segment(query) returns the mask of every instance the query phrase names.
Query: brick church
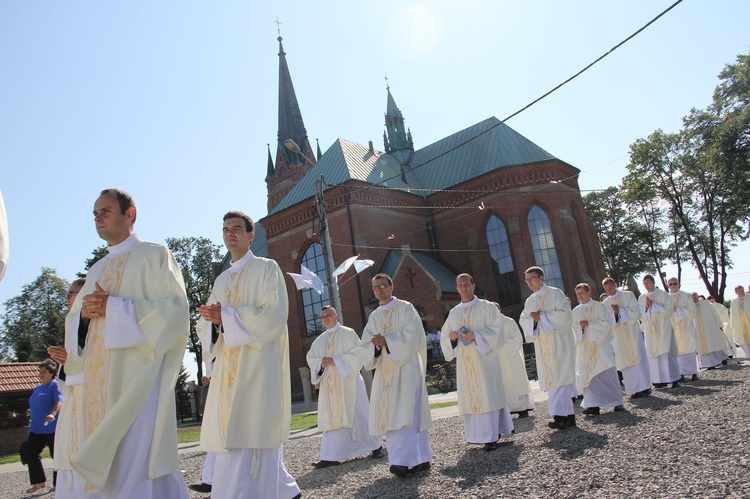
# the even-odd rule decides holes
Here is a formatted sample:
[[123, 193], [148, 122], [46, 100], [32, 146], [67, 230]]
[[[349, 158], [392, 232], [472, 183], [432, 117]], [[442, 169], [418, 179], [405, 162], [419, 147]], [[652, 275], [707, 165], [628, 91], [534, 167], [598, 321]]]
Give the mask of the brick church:
[[[501, 304], [505, 314], [517, 318], [530, 291], [524, 283], [524, 269], [536, 264], [544, 268], [547, 283], [562, 288], [575, 302], [574, 285], [586, 281], [598, 290], [605, 273], [595, 231], [586, 219], [578, 183], [578, 169], [558, 159], [492, 116], [422, 148], [415, 148], [411, 133], [389, 87], [387, 91], [383, 150], [339, 138], [322, 155], [319, 144], [313, 151], [300, 111], [282, 43], [279, 36], [279, 94], [278, 139], [274, 157], [269, 147], [267, 172], [268, 214], [256, 223], [256, 235], [251, 247], [254, 254], [275, 259], [284, 272], [301, 273], [302, 264], [327, 282], [315, 195], [315, 178], [323, 175], [325, 201], [335, 266], [352, 256], [373, 260], [375, 264], [356, 275], [353, 268], [338, 278], [344, 323], [361, 333], [370, 312], [376, 307], [369, 279], [380, 271], [393, 276], [395, 296], [412, 302], [422, 317], [426, 332], [440, 329], [449, 310], [459, 302], [454, 277], [466, 271], [475, 277], [478, 296]], [[299, 379], [297, 368], [305, 366], [305, 355], [315, 337], [322, 331], [319, 307], [331, 303], [327, 288], [322, 295], [310, 289], [298, 291], [289, 277], [289, 341], [293, 380]], [[301, 392], [300, 384], [293, 381], [293, 394], [297, 399]], [[293, 150], [283, 144], [290, 138], [300, 147]]]

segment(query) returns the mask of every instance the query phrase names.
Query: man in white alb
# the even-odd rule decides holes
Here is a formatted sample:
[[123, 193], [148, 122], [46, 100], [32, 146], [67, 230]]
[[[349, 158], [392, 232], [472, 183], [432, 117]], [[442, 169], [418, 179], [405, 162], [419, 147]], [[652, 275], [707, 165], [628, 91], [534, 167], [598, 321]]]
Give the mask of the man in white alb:
[[615, 281], [610, 276], [603, 280], [602, 284], [608, 296], [603, 303], [611, 309], [615, 317], [614, 342], [615, 357], [617, 368], [621, 371], [626, 394], [630, 395], [631, 400], [651, 395], [651, 377], [644, 340], [639, 321], [641, 314], [636, 298], [632, 292], [619, 290]]
[[500, 363], [508, 408], [511, 414], [518, 414], [518, 418], [527, 418], [529, 411], [534, 410], [535, 404], [531, 391], [531, 387], [526, 370], [523, 348], [523, 336], [519, 327], [515, 320], [502, 314], [502, 309], [498, 303], [493, 302], [500, 313], [503, 324], [502, 334], [506, 340], [500, 352]]
[[459, 414], [463, 415], [466, 442], [476, 444], [483, 444], [484, 450], [491, 451], [498, 448], [497, 441], [502, 434], [510, 435], [513, 431], [513, 422], [508, 410], [500, 365], [500, 352], [505, 342], [503, 331], [503, 323], [500, 312], [491, 302], [479, 299], [474, 295], [475, 286], [473, 277], [468, 274], [460, 274], [456, 279], [456, 288], [462, 302], [451, 310], [447, 319], [441, 329], [444, 333], [441, 342], [446, 361], [450, 362], [453, 358], [457, 359], [457, 387]]
[[255, 235], [253, 221], [243, 212], [231, 211], [223, 217], [223, 240], [232, 257], [231, 268], [217, 276], [209, 302], [197, 310], [202, 317], [197, 326], [203, 346], [203, 357], [206, 364], [214, 361], [211, 385], [207, 399], [201, 431], [201, 448], [216, 453], [211, 496], [219, 499], [264, 498], [290, 499], [300, 496], [300, 489], [283, 464], [282, 443], [288, 440], [291, 420], [291, 394], [287, 330], [288, 300], [283, 274], [275, 261], [253, 255], [248, 249]]
[[185, 350], [189, 329], [188, 304], [181, 272], [173, 256], [166, 247], [140, 240], [133, 230], [137, 212], [132, 196], [122, 190], [106, 189], [95, 201], [93, 213], [97, 232], [108, 244], [108, 255], [91, 267], [85, 283], [66, 318], [66, 351], [65, 371], [69, 379], [81, 375], [82, 379], [80, 407], [63, 404], [63, 433], [56, 438], [55, 468], [60, 469], [55, 496], [62, 499], [90, 497], [89, 492], [101, 492], [102, 497], [187, 498], [188, 492], [178, 468], [176, 417], [174, 388]]
[[730, 323], [730, 319], [729, 308], [723, 304], [717, 302], [713, 296], [708, 296], [707, 300], [712, 306], [718, 315], [722, 323], [722, 328], [727, 344], [725, 348], [728, 358], [737, 358], [737, 349], [733, 329]]
[[722, 322], [714, 307], [708, 301], [699, 299], [699, 295], [693, 291], [692, 298], [696, 307], [696, 311], [695, 324], [697, 336], [696, 340], [698, 349], [700, 366], [703, 369], [711, 370], [720, 365], [727, 365], [726, 338], [722, 330]]
[[738, 284], [735, 288], [736, 297], [732, 300], [730, 306], [730, 323], [733, 330], [736, 343], [741, 349], [745, 358], [750, 357], [750, 300], [746, 295], [744, 287]]
[[586, 283], [580, 283], [575, 288], [576, 296], [579, 303], [572, 311], [573, 320], [577, 338], [576, 369], [576, 384], [579, 391], [583, 393], [582, 407], [585, 415], [600, 415], [600, 407], [613, 407], [616, 412], [624, 409], [620, 382], [617, 374], [613, 344], [613, 328], [615, 324], [614, 317], [609, 307], [591, 299], [591, 287]]
[[318, 403], [318, 429], [323, 432], [320, 453], [320, 460], [312, 464], [316, 468], [322, 468], [338, 465], [344, 460], [369, 452], [373, 458], [382, 458], [381, 439], [369, 434], [369, 400], [360, 370], [363, 366], [362, 351], [359, 338], [353, 329], [341, 325], [338, 320], [339, 316], [333, 306], [327, 305], [321, 308], [321, 320], [326, 330], [315, 339], [308, 352], [306, 359], [311, 372], [311, 380], [313, 384], [320, 384]]
[[672, 319], [678, 350], [678, 362], [680, 369], [681, 381], [687, 376], [691, 376], [692, 380], [698, 380], [698, 366], [695, 321], [695, 304], [690, 293], [680, 290], [681, 286], [677, 278], [671, 277], [668, 280], [669, 294], [673, 301], [673, 308], [674, 312]]
[[549, 392], [548, 412], [554, 419], [549, 424], [549, 428], [560, 429], [576, 426], [574, 408], [572, 399], [578, 395], [575, 386], [575, 353], [576, 349], [575, 338], [572, 327], [572, 318], [569, 300], [562, 290], [544, 284], [544, 273], [541, 267], [531, 267], [525, 271], [525, 281], [533, 293], [527, 299], [519, 321], [526, 338], [533, 340], [535, 347], [535, 353], [540, 389]]
[[386, 274], [381, 273], [372, 278], [372, 290], [381, 306], [371, 314], [362, 336], [366, 369], [375, 371], [371, 394], [369, 421], [370, 435], [386, 437], [390, 473], [402, 477], [431, 468], [432, 451], [428, 431], [432, 424], [425, 380], [426, 362], [426, 343], [424, 330], [419, 316], [412, 303], [393, 297], [393, 280]]
[[677, 360], [678, 352], [671, 319], [674, 312], [674, 302], [668, 293], [656, 287], [654, 277], [648, 273], [642, 281], [646, 290], [638, 299], [641, 315], [641, 324], [645, 340], [652, 383], [657, 388], [664, 388], [671, 382], [673, 387], [678, 387], [680, 378], [679, 364]]

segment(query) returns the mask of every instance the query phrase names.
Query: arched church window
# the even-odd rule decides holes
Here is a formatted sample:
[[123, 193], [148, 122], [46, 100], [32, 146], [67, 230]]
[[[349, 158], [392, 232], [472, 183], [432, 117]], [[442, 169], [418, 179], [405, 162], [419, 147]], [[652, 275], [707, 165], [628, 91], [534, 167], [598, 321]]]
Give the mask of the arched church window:
[[[325, 329], [322, 324], [320, 316], [321, 307], [330, 304], [328, 288], [324, 287], [323, 293], [319, 294], [313, 289], [305, 289], [300, 291], [302, 300], [305, 322], [306, 337], [313, 337], [322, 333]], [[314, 273], [325, 283], [327, 282], [327, 275], [321, 243], [314, 243], [309, 246], [304, 255], [301, 264]], [[302, 273], [300, 269], [297, 273]]]
[[550, 222], [546, 213], [539, 206], [535, 205], [531, 209], [528, 216], [528, 224], [534, 255], [536, 265], [542, 268], [545, 274], [545, 283], [549, 285], [563, 289], [563, 282], [553, 234]]
[[498, 289], [499, 299], [501, 306], [516, 304], [520, 302], [520, 290], [514, 266], [509, 242], [505, 225], [499, 217], [492, 215], [489, 219], [486, 228], [486, 233], [490, 254], [496, 265], [494, 265], [496, 281]]

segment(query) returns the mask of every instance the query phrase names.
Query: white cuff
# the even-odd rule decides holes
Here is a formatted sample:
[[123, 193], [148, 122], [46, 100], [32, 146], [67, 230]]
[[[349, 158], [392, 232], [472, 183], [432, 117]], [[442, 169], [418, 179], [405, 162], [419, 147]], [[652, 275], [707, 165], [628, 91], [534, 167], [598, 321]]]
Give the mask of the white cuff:
[[542, 332], [553, 331], [555, 328], [547, 316], [547, 312], [540, 312], [540, 316], [539, 327], [540, 328]]
[[342, 377], [346, 377], [350, 375], [352, 371], [351, 367], [338, 356], [333, 358], [337, 370]]
[[105, 322], [105, 348], [110, 349], [139, 347], [148, 345], [148, 341], [138, 322], [136, 311], [135, 303], [131, 300], [119, 297], [109, 296], [107, 302]]
[[484, 334], [474, 331], [475, 342], [478, 351], [480, 355], [484, 356], [492, 351], [491, 347], [489, 345], [483, 335]]
[[253, 334], [248, 331], [235, 308], [230, 306], [222, 305], [221, 310], [223, 335], [226, 346], [230, 348], [247, 345], [257, 348], [261, 348], [261, 343]]

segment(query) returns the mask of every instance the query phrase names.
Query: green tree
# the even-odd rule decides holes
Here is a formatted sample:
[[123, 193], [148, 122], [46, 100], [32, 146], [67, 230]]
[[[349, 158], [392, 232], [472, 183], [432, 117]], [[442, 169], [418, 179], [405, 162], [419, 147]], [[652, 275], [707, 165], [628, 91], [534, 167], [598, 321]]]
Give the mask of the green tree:
[[[602, 191], [589, 193], [583, 199], [586, 215], [597, 231], [601, 251], [607, 273], [619, 283], [626, 283], [629, 276], [633, 276], [645, 272], [654, 272], [658, 261], [653, 255], [652, 246], [660, 249], [662, 236], [658, 232], [654, 235], [645, 223], [639, 219], [638, 213], [627, 209], [619, 187], [612, 186]], [[657, 249], [660, 259], [662, 251]]]
[[736, 64], [727, 66], [719, 76], [721, 81], [714, 92], [713, 103], [704, 110], [693, 109], [683, 120], [684, 128], [677, 133], [669, 134], [659, 130], [631, 145], [629, 172], [623, 182], [627, 199], [632, 202], [649, 200], [667, 215], [667, 225], [662, 225], [662, 230], [669, 231], [672, 242], [670, 249], [671, 259], [677, 263], [687, 259], [695, 267], [708, 292], [722, 301], [726, 286], [727, 271], [733, 265], [729, 255], [732, 247], [748, 237], [747, 225], [750, 219], [750, 78], [750, 56], [740, 55]]
[[188, 346], [189, 351], [194, 354], [198, 368], [198, 380], [202, 379], [202, 347], [196, 332], [196, 325], [199, 315], [197, 311], [198, 307], [207, 303], [210, 296], [214, 278], [213, 274], [212, 263], [219, 260], [221, 256], [220, 248], [207, 238], [184, 237], [180, 238], [167, 238], [166, 244], [175, 257], [181, 269], [185, 283], [189, 305], [190, 319], [190, 336]]
[[19, 362], [30, 362], [41, 361], [47, 358], [46, 349], [48, 345], [62, 345], [64, 340], [65, 317], [67, 313], [66, 295], [70, 283], [57, 276], [56, 269], [45, 267], [33, 282], [23, 286], [21, 294], [4, 302], [6, 314], [2, 318], [0, 347], [5, 358]]

